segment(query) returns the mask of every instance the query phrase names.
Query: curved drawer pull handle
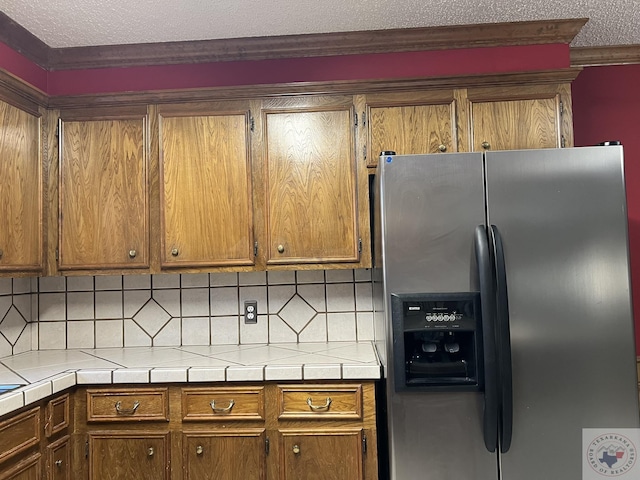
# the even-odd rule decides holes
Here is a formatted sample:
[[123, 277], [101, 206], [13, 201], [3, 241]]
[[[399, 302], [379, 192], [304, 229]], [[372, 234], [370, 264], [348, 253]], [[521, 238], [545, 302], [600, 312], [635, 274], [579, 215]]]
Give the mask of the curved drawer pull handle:
[[293, 446], [292, 450], [294, 454], [298, 455], [300, 453], [300, 449], [299, 444], [298, 446], [297, 444]]
[[204, 450], [202, 446], [200, 445], [199, 444], [196, 448], [196, 454], [200, 456], [201, 455], [203, 454], [203, 450]]
[[135, 414], [136, 411], [140, 405], [140, 401], [134, 401], [133, 405], [131, 409], [123, 409], [120, 401], [119, 401], [115, 403], [115, 408], [118, 414], [123, 415], [131, 415]]
[[326, 398], [326, 402], [325, 405], [313, 405], [311, 397], [310, 396], [307, 400], [307, 405], [314, 411], [327, 410], [331, 407], [332, 399], [329, 397]]
[[215, 413], [229, 413], [235, 404], [234, 400], [232, 399], [231, 399], [228, 406], [226, 407], [216, 407], [215, 402], [213, 399], [210, 403], [210, 405], [212, 409]]

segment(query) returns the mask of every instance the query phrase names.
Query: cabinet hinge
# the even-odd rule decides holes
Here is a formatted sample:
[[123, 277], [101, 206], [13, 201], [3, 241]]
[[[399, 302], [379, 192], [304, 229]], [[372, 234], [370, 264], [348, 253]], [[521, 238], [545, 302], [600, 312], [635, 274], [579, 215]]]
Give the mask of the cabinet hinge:
[[254, 132], [255, 128], [255, 121], [254, 117], [250, 116], [249, 123], [250, 121], [250, 131], [253, 132]]
[[270, 442], [269, 437], [266, 437], [265, 440], [265, 451], [267, 455], [269, 454], [270, 450]]
[[360, 237], [358, 240], [358, 253], [361, 253], [362, 251], [362, 240]]
[[254, 244], [254, 248], [253, 253], [254, 251], [254, 257], [258, 255], [258, 244], [257, 240]]
[[566, 146], [566, 140], [563, 134], [561, 137], [561, 148], [565, 148]]
[[367, 450], [367, 439], [366, 434], [363, 434], [362, 441], [362, 450], [363, 454], [366, 454]]
[[59, 251], [56, 247], [55, 252], [55, 260], [58, 260], [59, 258]]
[[367, 157], [367, 147], [365, 144], [363, 147], [363, 158], [366, 163]]
[[56, 138], [59, 138], [60, 133], [61, 119], [62, 118], [58, 118], [58, 121], [56, 127], [55, 134]]
[[366, 112], [362, 112], [362, 125], [363, 127], [366, 126]]
[[354, 115], [354, 126], [358, 127], [358, 115], [356, 112]]
[[85, 442], [85, 458], [88, 458], [89, 454], [89, 443], [87, 439]]
[[564, 108], [563, 103], [561, 100], [559, 104], [560, 115], [563, 115], [564, 111]]

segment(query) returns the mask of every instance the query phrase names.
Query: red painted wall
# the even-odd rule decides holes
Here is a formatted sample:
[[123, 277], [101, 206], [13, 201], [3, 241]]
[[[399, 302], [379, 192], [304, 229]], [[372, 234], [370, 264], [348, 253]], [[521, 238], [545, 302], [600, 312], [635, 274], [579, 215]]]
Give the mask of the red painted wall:
[[573, 83], [572, 88], [575, 142], [577, 146], [593, 145], [606, 140], [620, 140], [623, 144], [625, 160], [625, 173], [628, 208], [631, 270], [636, 329], [636, 349], [640, 353], [640, 87], [640, 65], [627, 65], [623, 66], [607, 66], [586, 68]]
[[34, 65], [21, 55], [0, 43], [0, 68], [23, 79], [52, 96], [169, 89], [180, 89], [224, 86], [341, 80], [408, 78], [419, 77], [430, 77], [559, 69], [569, 67], [569, 47], [565, 44], [536, 45], [378, 54], [215, 63], [73, 70], [47, 72]]

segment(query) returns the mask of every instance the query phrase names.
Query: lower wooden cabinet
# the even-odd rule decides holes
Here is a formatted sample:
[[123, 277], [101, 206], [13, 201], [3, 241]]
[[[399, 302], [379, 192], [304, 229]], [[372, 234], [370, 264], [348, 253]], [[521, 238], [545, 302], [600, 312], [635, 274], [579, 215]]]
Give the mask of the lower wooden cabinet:
[[94, 480], [154, 480], [169, 479], [169, 454], [170, 450], [169, 433], [160, 433], [140, 431], [105, 431], [89, 433], [88, 445], [89, 479]]
[[262, 480], [266, 479], [267, 465], [266, 433], [264, 429], [252, 430], [242, 430], [224, 430], [208, 432], [188, 433], [183, 433], [183, 462], [184, 480], [244, 480], [249, 479]]
[[374, 382], [357, 382], [217, 383], [204, 386], [173, 385], [146, 387], [120, 385], [116, 387], [81, 388], [51, 397], [0, 419], [0, 480], [378, 480]]
[[46, 446], [46, 462], [47, 480], [70, 480], [74, 478], [72, 474], [70, 436], [67, 435]]
[[295, 480], [299, 479], [314, 480], [359, 480], [373, 477], [365, 475], [363, 456], [366, 452], [363, 429], [342, 429], [310, 428], [306, 430], [292, 431], [279, 431], [279, 442], [281, 452], [279, 470], [281, 480]]
[[4, 468], [0, 468], [0, 480], [41, 480], [41, 457], [40, 453], [36, 453], [17, 463]]

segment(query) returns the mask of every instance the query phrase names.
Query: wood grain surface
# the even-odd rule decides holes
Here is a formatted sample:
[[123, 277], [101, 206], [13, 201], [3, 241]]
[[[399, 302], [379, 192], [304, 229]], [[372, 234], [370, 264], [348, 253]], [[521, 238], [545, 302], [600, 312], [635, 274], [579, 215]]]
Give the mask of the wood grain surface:
[[353, 121], [351, 108], [326, 107], [315, 110], [311, 107], [307, 109], [285, 111], [263, 111], [264, 125], [264, 159], [266, 163], [267, 258], [267, 263], [307, 263], [356, 262], [358, 258], [357, 210], [356, 201], [357, 195], [355, 170]]
[[250, 115], [247, 110], [228, 113], [199, 116], [161, 117], [161, 136], [160, 173], [162, 220], [162, 236], [161, 259], [162, 266], [198, 266], [253, 265], [253, 223], [250, 150], [249, 135]]
[[148, 220], [146, 124], [146, 118], [111, 120], [63, 121], [60, 133], [61, 150], [60, 167], [59, 269], [143, 268], [148, 266]]
[[40, 144], [40, 118], [17, 108], [0, 100], [0, 176], [3, 186], [0, 190], [0, 216], [3, 220], [3, 226], [0, 230], [0, 271], [36, 271], [42, 269], [43, 257], [42, 202], [42, 174]]

